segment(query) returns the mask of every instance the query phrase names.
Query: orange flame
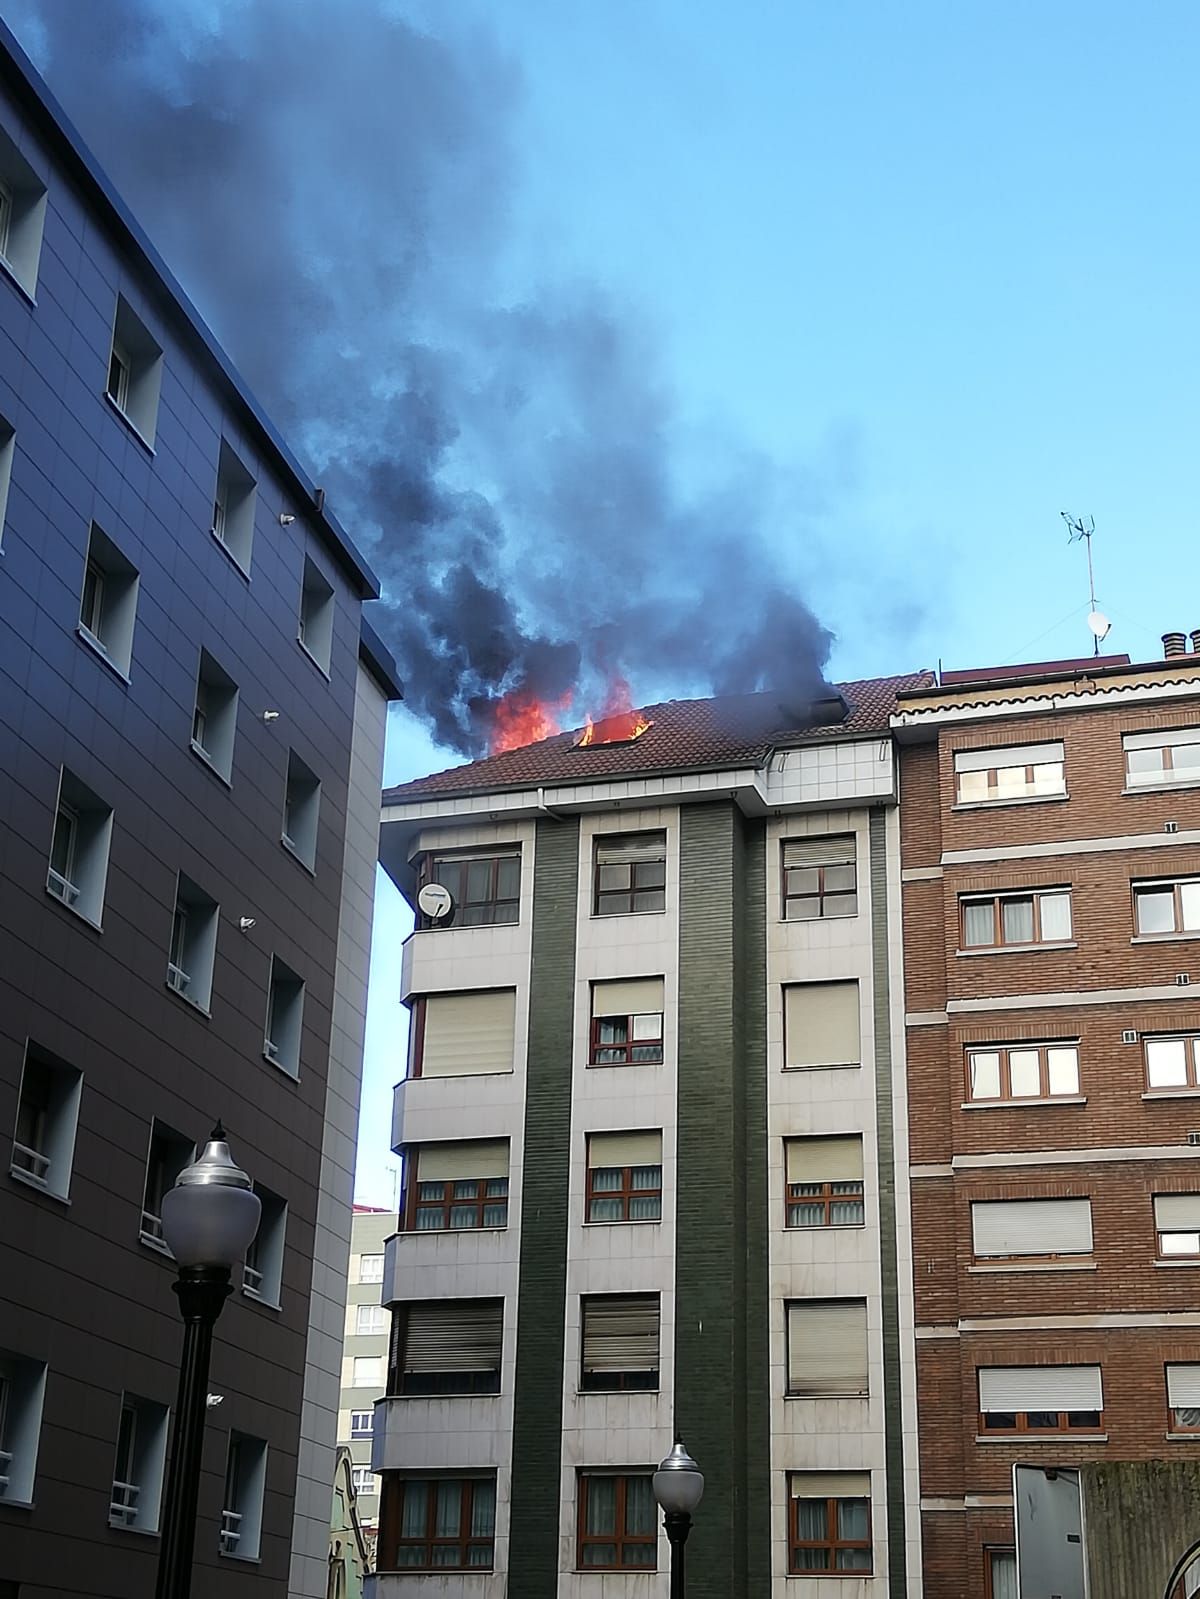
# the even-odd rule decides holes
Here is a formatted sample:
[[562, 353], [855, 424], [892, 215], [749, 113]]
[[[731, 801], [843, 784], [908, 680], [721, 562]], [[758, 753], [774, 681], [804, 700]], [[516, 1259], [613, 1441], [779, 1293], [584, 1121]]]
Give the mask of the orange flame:
[[595, 721], [587, 714], [584, 730], [576, 742], [578, 748], [609, 743], [631, 741], [644, 733], [651, 724], [643, 712], [633, 706], [629, 684], [622, 676], [614, 675], [610, 682], [607, 698], [601, 717]]
[[561, 731], [559, 715], [569, 707], [573, 696], [569, 690], [558, 701], [543, 701], [527, 691], [517, 690], [504, 697], [496, 705], [490, 742], [490, 754], [495, 754], [530, 744], [554, 735]]

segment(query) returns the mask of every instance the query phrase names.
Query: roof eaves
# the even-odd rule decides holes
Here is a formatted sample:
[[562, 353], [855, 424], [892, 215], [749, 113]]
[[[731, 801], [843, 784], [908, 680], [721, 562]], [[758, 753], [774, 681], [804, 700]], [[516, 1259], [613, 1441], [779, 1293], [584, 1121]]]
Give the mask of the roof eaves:
[[360, 625], [360, 658], [369, 669], [390, 702], [404, 700], [404, 685], [399, 675], [395, 660], [375, 629], [364, 615]]
[[578, 779], [561, 776], [531, 776], [523, 780], [504, 784], [491, 784], [471, 788], [421, 789], [415, 792], [401, 793], [402, 785], [382, 792], [383, 807], [429, 801], [473, 799], [508, 793], [544, 791], [549, 793], [548, 803], [554, 803], [554, 791], [585, 785], [590, 786], [752, 769], [760, 771], [769, 752], [765, 745], [763, 751], [745, 753], [741, 759], [716, 760], [692, 764], [639, 769], [600, 775], [594, 774], [581, 775]]
[[0, 57], [15, 96], [32, 112], [70, 173], [91, 198], [121, 244], [153, 278], [170, 314], [215, 370], [214, 376], [263, 443], [304, 508], [304, 512], [354, 577], [361, 599], [379, 598], [380, 581], [347, 532], [327, 509], [317, 509], [317, 490], [115, 188], [5, 22], [0, 17]]

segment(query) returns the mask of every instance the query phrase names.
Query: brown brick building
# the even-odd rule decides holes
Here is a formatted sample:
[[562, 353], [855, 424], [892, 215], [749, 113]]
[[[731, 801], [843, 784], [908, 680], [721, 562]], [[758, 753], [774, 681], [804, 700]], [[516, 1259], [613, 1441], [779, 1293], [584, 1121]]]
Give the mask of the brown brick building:
[[1123, 656], [944, 675], [940, 687], [903, 695], [893, 725], [899, 742], [905, 990], [924, 1593], [930, 1599], [1010, 1599], [1014, 1591], [1012, 1464], [1070, 1465], [1094, 1460], [1200, 1459], [1200, 879], [1200, 653], [1138, 666]]

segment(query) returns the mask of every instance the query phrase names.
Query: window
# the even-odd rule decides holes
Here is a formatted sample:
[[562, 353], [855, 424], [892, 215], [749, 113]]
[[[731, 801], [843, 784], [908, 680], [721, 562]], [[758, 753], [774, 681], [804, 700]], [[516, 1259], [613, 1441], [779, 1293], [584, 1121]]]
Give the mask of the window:
[[856, 841], [853, 835], [786, 841], [782, 845], [783, 876], [782, 893], [783, 920], [808, 920], [857, 915]]
[[1125, 755], [1127, 789], [1187, 784], [1200, 782], [1200, 727], [1167, 729], [1156, 732], [1124, 734], [1122, 741]]
[[1049, 1258], [1089, 1255], [1093, 1247], [1091, 1208], [1089, 1198], [1049, 1198], [1043, 1199], [983, 1201], [971, 1203], [973, 1249], [976, 1259]]
[[1159, 1089], [1200, 1086], [1200, 1036], [1183, 1034], [1165, 1037], [1144, 1037], [1147, 1085], [1149, 1089]]
[[787, 1392], [790, 1397], [867, 1396], [868, 1390], [867, 1323], [865, 1299], [791, 1301], [786, 1305], [788, 1358]]
[[663, 1062], [664, 979], [652, 977], [592, 983], [592, 1014], [589, 1061], [591, 1065], [621, 1065]]
[[1023, 799], [1061, 796], [1066, 794], [1063, 743], [1049, 742], [1041, 745], [1011, 746], [975, 751], [957, 751], [954, 756], [957, 803], [961, 805], [1002, 803]]
[[660, 1334], [660, 1295], [656, 1294], [583, 1296], [581, 1300], [581, 1391], [657, 1390], [659, 1386]]
[[253, 1186], [261, 1205], [261, 1216], [257, 1233], [247, 1250], [243, 1268], [243, 1289], [246, 1294], [277, 1309], [280, 1305], [287, 1216], [286, 1201], [256, 1181]]
[[59, 790], [51, 839], [46, 888], [50, 895], [98, 928], [101, 926], [113, 821], [113, 809], [65, 767], [60, 772]]
[[416, 1001], [410, 1039], [410, 1077], [482, 1075], [514, 1070], [516, 995], [514, 989], [494, 989], [476, 992], [435, 994]]
[[131, 425], [145, 444], [152, 448], [154, 443], [163, 361], [162, 349], [123, 296], [118, 296], [110, 355], [106, 389], [109, 400]]
[[499, 1393], [503, 1323], [503, 1299], [467, 1300], [452, 1299], [399, 1306], [394, 1310], [387, 1393], [397, 1395], [478, 1395]]
[[859, 986], [857, 980], [791, 985], [784, 988], [785, 1067], [802, 1068], [857, 1065], [861, 1062]]
[[1035, 1100], [1079, 1096], [1078, 1047], [1077, 1043], [1023, 1043], [1019, 1045], [998, 1045], [966, 1049], [967, 1096], [970, 1101], [1009, 1101], [1025, 1099]]
[[304, 563], [302, 588], [297, 636], [300, 644], [327, 676], [330, 668], [335, 599], [333, 588], [310, 558], [306, 557]]
[[233, 1558], [256, 1560], [260, 1552], [262, 1516], [266, 1471], [267, 1447], [265, 1441], [234, 1432], [230, 1434], [219, 1540], [220, 1554]]
[[376, 1570], [387, 1571], [492, 1570], [493, 1563], [496, 1494], [494, 1477], [416, 1479], [386, 1474], [383, 1483]]
[[235, 683], [207, 651], [202, 649], [200, 655], [191, 736], [191, 747], [227, 782], [231, 780], [239, 694]]
[[1169, 1430], [1175, 1432], [1200, 1433], [1200, 1365], [1190, 1364], [1169, 1364], [1165, 1367], [1167, 1398], [1169, 1413]]
[[276, 956], [272, 957], [264, 1045], [265, 1057], [295, 1078], [299, 1076], [305, 982]]
[[664, 911], [665, 906], [666, 860], [666, 835], [662, 832], [648, 832], [597, 838], [595, 845], [594, 892], [593, 909], [594, 915], [609, 915]]
[[1103, 1408], [1100, 1366], [1092, 1365], [997, 1368], [979, 1368], [978, 1377], [981, 1433], [1025, 1433], [1100, 1430]]
[[212, 533], [245, 573], [249, 574], [253, 538], [256, 492], [255, 480], [241, 463], [227, 442], [222, 438], [220, 449], [213, 508]]
[[593, 1133], [587, 1139], [587, 1222], [658, 1222], [662, 1215], [662, 1131], [639, 1132]]
[[1025, 947], [1068, 942], [1072, 939], [1072, 918], [1070, 890], [1062, 888], [1023, 893], [964, 898], [960, 899], [961, 919], [961, 941], [963, 949]]
[[35, 296], [47, 200], [46, 186], [6, 132], [0, 128], [0, 262], [30, 298]]
[[195, 1159], [195, 1145], [156, 1119], [152, 1124], [140, 1228], [140, 1240], [169, 1254], [163, 1234], [161, 1216], [163, 1197], [174, 1185], [181, 1171]]
[[14, 1175], [64, 1200], [68, 1196], [82, 1085], [82, 1073], [30, 1042], [26, 1048], [19, 1095], [10, 1171]]
[[1010, 1549], [985, 1549], [985, 1569], [987, 1581], [987, 1599], [1018, 1599], [1016, 1560], [1015, 1551]]
[[868, 1573], [872, 1572], [870, 1473], [841, 1472], [831, 1473], [803, 1472], [789, 1474], [789, 1574], [852, 1572]]
[[360, 1496], [374, 1497], [378, 1495], [379, 1489], [377, 1476], [373, 1473], [369, 1467], [355, 1466], [352, 1469], [352, 1483], [355, 1493]]
[[407, 1180], [403, 1212], [407, 1231], [466, 1230], [507, 1227], [508, 1214], [509, 1141], [505, 1140], [428, 1144], [413, 1151], [414, 1180]]
[[33, 1495], [46, 1375], [46, 1365], [13, 1352], [0, 1350], [0, 1503], [30, 1504]]
[[1138, 936], [1170, 935], [1185, 932], [1200, 931], [1200, 878], [1133, 883], [1133, 891], [1136, 932]]
[[158, 1531], [167, 1439], [168, 1413], [167, 1406], [125, 1394], [122, 1399], [109, 1513], [109, 1525], [147, 1532]]
[[469, 927], [517, 923], [519, 916], [520, 877], [521, 859], [519, 845], [497, 851], [426, 855], [422, 861], [421, 884], [440, 883], [449, 891], [453, 903], [450, 915], [433, 922], [418, 910], [417, 924], [420, 928]]
[[0, 547], [2, 547], [12, 469], [15, 452], [15, 430], [4, 418], [0, 417]]
[[353, 1356], [352, 1363], [352, 1386], [378, 1389], [382, 1391], [385, 1386], [385, 1356]]
[[389, 1330], [389, 1316], [386, 1308], [378, 1304], [359, 1304], [356, 1309], [354, 1334], [361, 1336], [386, 1334]]
[[127, 678], [130, 671], [139, 586], [138, 572], [107, 535], [93, 522], [90, 531], [81, 592], [79, 634], [119, 674]]
[[384, 1254], [365, 1254], [360, 1256], [358, 1282], [362, 1284], [373, 1283], [381, 1283], [383, 1278]]
[[289, 751], [282, 836], [283, 844], [310, 870], [315, 870], [317, 847], [321, 784], [318, 778], [294, 751]]
[[373, 1413], [370, 1409], [363, 1411], [350, 1411], [350, 1434], [352, 1438], [371, 1438], [373, 1434]]
[[788, 1138], [785, 1142], [786, 1224], [788, 1228], [803, 1228], [863, 1225], [865, 1220], [862, 1139], [860, 1135], [839, 1137]]
[[1170, 1194], [1153, 1196], [1153, 1206], [1157, 1239], [1157, 1252], [1160, 1258], [1200, 1258], [1200, 1194]]
[[211, 998], [218, 920], [218, 905], [182, 872], [178, 879], [166, 981], [172, 991], [207, 1014]]
[[582, 1471], [579, 1476], [578, 1563], [581, 1570], [657, 1570], [657, 1517], [650, 1473], [614, 1475]]

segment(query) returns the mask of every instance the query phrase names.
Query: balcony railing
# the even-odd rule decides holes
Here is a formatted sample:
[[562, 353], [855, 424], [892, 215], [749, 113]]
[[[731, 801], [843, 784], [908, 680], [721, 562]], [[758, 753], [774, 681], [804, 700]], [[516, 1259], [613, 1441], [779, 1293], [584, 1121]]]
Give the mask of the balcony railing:
[[167, 1250], [161, 1218], [157, 1215], [147, 1210], [143, 1210], [141, 1216], [140, 1235], [143, 1241], [163, 1250]]
[[12, 1166], [41, 1186], [46, 1186], [48, 1174], [51, 1164], [51, 1158], [33, 1148], [14, 1141], [13, 1147]]
[[243, 1286], [246, 1291], [256, 1295], [260, 1294], [264, 1276], [263, 1272], [245, 1263], [243, 1270]]
[[220, 1535], [221, 1551], [227, 1554], [235, 1553], [241, 1537], [240, 1524], [243, 1518], [241, 1514], [227, 1509], [222, 1511]]
[[113, 1480], [109, 1520], [112, 1525], [129, 1527], [137, 1520], [137, 1504], [140, 1491], [139, 1485], [131, 1483]]
[[11, 1452], [0, 1450], [0, 1498], [7, 1493], [9, 1485], [9, 1477], [8, 1473], [12, 1463], [13, 1457]]

